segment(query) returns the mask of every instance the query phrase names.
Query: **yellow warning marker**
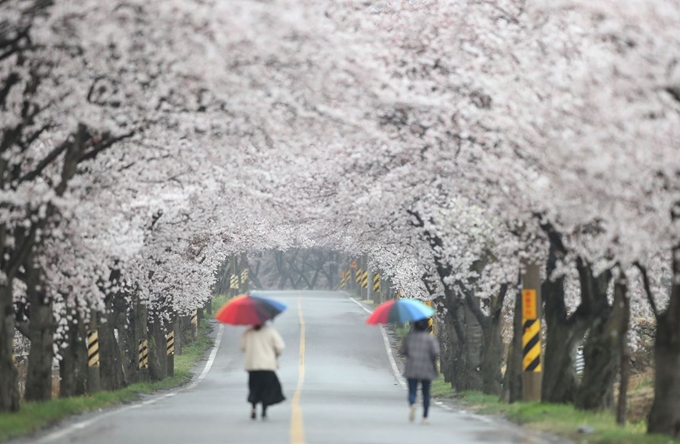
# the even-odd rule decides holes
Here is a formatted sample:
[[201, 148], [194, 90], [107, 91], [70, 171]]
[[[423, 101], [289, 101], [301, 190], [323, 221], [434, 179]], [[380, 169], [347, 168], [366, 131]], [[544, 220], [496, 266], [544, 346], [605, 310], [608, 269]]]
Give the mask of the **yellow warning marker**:
[[175, 336], [174, 331], [171, 331], [166, 334], [166, 353], [168, 356], [176, 354], [175, 353]]
[[87, 333], [88, 364], [88, 367], [100, 367], [99, 351], [98, 330], [89, 330]]
[[139, 345], [138, 348], [139, 352], [138, 369], [148, 369], [149, 365], [148, 356], [148, 340], [144, 339], [139, 341]]
[[524, 289], [522, 292], [522, 306], [523, 328], [522, 342], [523, 348], [523, 371], [528, 372], [542, 372], [541, 361], [541, 342], [540, 338], [541, 330], [540, 320], [537, 319], [537, 312], [536, 289]]
[[373, 292], [378, 294], [381, 290], [381, 277], [380, 273], [375, 273], [373, 279]]
[[[431, 334], [429, 335], [434, 335], [433, 322], [433, 318], [429, 318], [428, 321], [428, 326], [426, 331], [427, 331]], [[429, 306], [430, 307], [432, 306], [432, 302], [430, 301], [424, 301], [425, 305]]]

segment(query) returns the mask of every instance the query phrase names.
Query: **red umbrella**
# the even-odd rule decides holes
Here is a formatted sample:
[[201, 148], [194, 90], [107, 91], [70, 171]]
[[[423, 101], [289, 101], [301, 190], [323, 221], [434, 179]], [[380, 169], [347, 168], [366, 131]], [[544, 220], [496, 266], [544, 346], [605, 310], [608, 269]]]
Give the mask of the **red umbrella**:
[[282, 303], [262, 296], [250, 294], [245, 294], [236, 297], [230, 300], [218, 310], [215, 317], [218, 321], [226, 324], [237, 325], [259, 325], [271, 319], [286, 309], [286, 305]]

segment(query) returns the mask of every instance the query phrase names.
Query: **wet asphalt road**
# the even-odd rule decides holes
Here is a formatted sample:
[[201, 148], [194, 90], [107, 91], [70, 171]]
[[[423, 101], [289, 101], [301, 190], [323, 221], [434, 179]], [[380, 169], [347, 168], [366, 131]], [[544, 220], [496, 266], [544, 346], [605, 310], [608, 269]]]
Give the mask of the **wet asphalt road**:
[[[395, 377], [380, 329], [364, 324], [368, 312], [340, 292], [289, 292], [267, 292], [288, 305], [288, 310], [276, 319], [275, 326], [286, 341], [286, 350], [281, 358], [279, 375], [287, 400], [282, 404], [271, 407], [267, 421], [250, 419], [247, 398], [247, 373], [242, 369], [243, 357], [237, 344], [244, 327], [224, 326], [220, 343], [209, 371], [187, 388], [146, 398], [143, 402], [98, 414], [83, 415], [55, 429], [21, 442], [65, 444], [70, 443], [104, 444], [249, 443], [267, 444], [282, 443], [394, 444], [399, 443], [542, 443], [546, 440], [501, 421], [494, 421], [434, 405], [430, 413], [431, 424], [409, 423], [405, 390]], [[199, 367], [199, 373], [203, 371], [205, 360]], [[215, 324], [215, 334], [220, 331]]]

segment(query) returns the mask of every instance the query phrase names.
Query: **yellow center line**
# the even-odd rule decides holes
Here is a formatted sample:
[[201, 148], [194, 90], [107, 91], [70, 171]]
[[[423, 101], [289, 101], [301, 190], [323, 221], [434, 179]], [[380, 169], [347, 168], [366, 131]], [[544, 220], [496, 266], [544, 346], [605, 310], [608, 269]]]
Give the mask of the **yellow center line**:
[[297, 304], [300, 327], [299, 371], [299, 376], [296, 391], [291, 402], [292, 408], [290, 440], [291, 444], [305, 444], [304, 433], [302, 411], [300, 404], [301, 391], [304, 383], [305, 371], [304, 362], [305, 364], [305, 325], [302, 310], [302, 292], [299, 292]]

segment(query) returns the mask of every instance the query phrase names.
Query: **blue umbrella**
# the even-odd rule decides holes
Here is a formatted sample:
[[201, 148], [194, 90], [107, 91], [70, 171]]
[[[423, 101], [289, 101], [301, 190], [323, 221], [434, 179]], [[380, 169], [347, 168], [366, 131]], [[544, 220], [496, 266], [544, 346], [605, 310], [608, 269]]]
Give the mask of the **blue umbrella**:
[[373, 325], [378, 324], [394, 323], [403, 324], [409, 322], [414, 322], [425, 319], [431, 318], [435, 313], [433, 309], [422, 302], [414, 299], [398, 299], [388, 301], [378, 306], [367, 320], [367, 324]]
[[253, 293], [249, 293], [251, 297], [266, 303], [267, 304], [272, 306], [280, 312], [285, 310], [287, 308], [287, 304], [284, 303], [273, 299], [271, 299], [261, 295]]

